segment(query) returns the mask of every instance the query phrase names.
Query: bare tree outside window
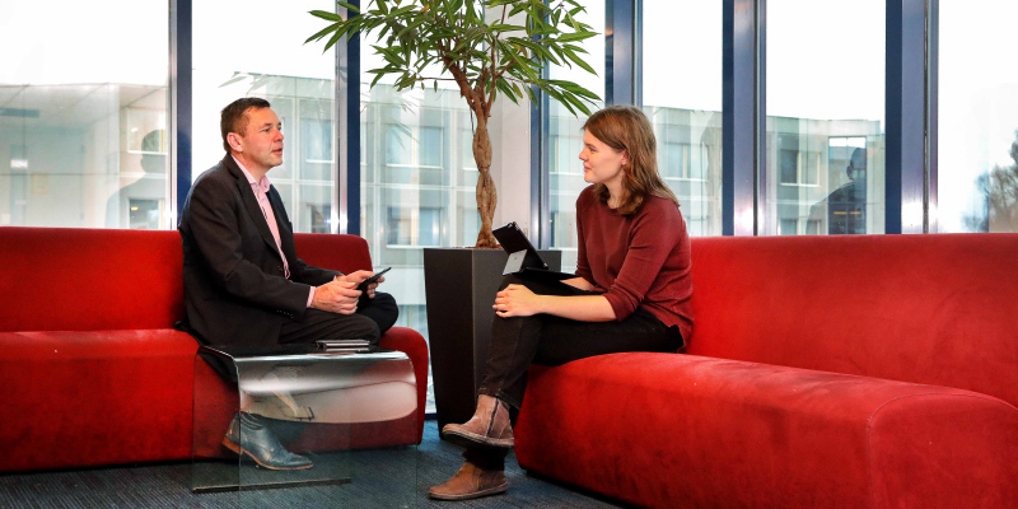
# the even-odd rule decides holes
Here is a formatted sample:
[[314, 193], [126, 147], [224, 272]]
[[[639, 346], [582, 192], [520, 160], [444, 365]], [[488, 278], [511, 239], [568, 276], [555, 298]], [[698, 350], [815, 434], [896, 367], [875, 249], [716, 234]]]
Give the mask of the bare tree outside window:
[[1018, 130], [1016, 130], [1016, 139], [1011, 146], [1009, 153], [1013, 163], [1006, 166], [996, 165], [991, 171], [980, 176], [976, 182], [977, 189], [984, 202], [985, 213], [979, 215], [966, 217], [965, 221], [970, 230], [981, 232], [1018, 232]]

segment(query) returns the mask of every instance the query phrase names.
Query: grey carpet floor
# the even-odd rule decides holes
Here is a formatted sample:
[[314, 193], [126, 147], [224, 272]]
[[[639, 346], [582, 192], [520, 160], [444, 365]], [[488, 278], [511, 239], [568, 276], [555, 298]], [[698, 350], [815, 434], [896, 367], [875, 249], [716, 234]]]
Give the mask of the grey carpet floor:
[[[436, 422], [430, 419], [425, 425], [424, 442], [417, 448], [354, 453], [344, 459], [352, 479], [349, 483], [192, 494], [192, 467], [190, 463], [180, 463], [66, 471], [0, 475], [0, 507], [21, 509], [72, 508], [234, 508], [262, 507], [339, 508], [441, 508], [445, 509], [506, 508], [614, 508], [626, 506], [528, 475], [517, 466], [514, 455], [508, 459], [506, 472], [510, 485], [508, 493], [465, 502], [447, 502], [430, 500], [426, 493], [430, 486], [444, 482], [461, 464], [460, 448], [439, 439]], [[267, 472], [252, 470], [246, 481]]]

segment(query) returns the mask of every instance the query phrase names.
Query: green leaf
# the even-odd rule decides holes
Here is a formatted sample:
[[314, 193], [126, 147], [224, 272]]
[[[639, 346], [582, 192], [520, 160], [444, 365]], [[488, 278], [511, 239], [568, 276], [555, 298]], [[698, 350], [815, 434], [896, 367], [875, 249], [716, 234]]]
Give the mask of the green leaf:
[[575, 32], [573, 33], [566, 33], [560, 36], [557, 40], [559, 43], [563, 43], [581, 41], [592, 37], [597, 34], [590, 32]]
[[367, 72], [376, 74], [375, 78], [372, 81], [369, 86], [369, 88], [373, 88], [383, 76], [385, 73], [380, 70], [375, 69], [377, 70], [372, 70]]
[[319, 40], [337, 29], [337, 25], [333, 24], [321, 30], [305, 40], [305, 44]]
[[566, 52], [566, 57], [570, 61], [583, 69], [590, 74], [597, 75], [596, 70], [592, 67], [585, 61], [580, 58], [572, 51]]
[[338, 14], [331, 12], [319, 10], [313, 10], [308, 12], [313, 16], [329, 21], [341, 21], [342, 19]]
[[496, 85], [497, 89], [512, 100], [515, 103], [519, 103], [516, 95], [509, 82], [505, 80], [497, 80]]

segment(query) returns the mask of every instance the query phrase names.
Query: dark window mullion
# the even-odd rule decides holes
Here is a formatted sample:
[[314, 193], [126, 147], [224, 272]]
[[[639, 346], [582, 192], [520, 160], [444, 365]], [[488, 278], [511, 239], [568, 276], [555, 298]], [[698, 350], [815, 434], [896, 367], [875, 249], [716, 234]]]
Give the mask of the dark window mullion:
[[929, 94], [931, 90], [927, 81], [927, 58], [931, 55], [927, 50], [928, 9], [930, 0], [901, 0], [887, 3], [886, 120], [886, 210], [885, 233], [924, 233], [930, 230], [928, 215], [930, 201], [936, 202], [935, 196], [929, 196], [927, 191], [935, 191], [935, 187], [927, 188], [931, 157], [927, 138], [928, 126], [932, 126]]
[[605, 104], [633, 104], [639, 106], [635, 77], [638, 71], [636, 67], [636, 28], [637, 0], [605, 0], [606, 26], [606, 49]]
[[181, 212], [192, 182], [192, 156], [191, 151], [192, 123], [192, 0], [172, 0], [170, 6], [170, 114], [172, 126], [172, 159], [170, 168], [171, 174], [175, 175], [176, 215]]
[[763, 3], [752, 0], [725, 0], [723, 18], [723, 98], [722, 235], [752, 236], [758, 232], [756, 226], [761, 221], [757, 205], [757, 174], [764, 162], [764, 148], [765, 118], [763, 80], [763, 35], [758, 8]]
[[[360, 234], [361, 224], [361, 168], [360, 79], [360, 34], [355, 34], [348, 39], [343, 38], [335, 46], [336, 58], [335, 91], [336, 89], [334, 113], [336, 118], [337, 168], [335, 197], [338, 208], [339, 227], [329, 229], [341, 233]], [[360, 0], [347, 0], [354, 7], [360, 7]], [[344, 9], [337, 5], [337, 12]]]

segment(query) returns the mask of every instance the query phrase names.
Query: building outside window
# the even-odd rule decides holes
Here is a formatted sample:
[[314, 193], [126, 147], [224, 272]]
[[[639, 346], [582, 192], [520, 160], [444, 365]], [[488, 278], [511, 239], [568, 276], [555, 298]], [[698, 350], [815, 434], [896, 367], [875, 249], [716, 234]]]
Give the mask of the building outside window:
[[168, 228], [172, 226], [170, 179], [167, 164], [168, 95], [168, 11], [164, 2], [110, 1], [62, 4], [60, 16], [53, 16], [51, 4], [36, 2], [7, 2], [0, 9], [0, 43], [5, 49], [0, 56], [0, 225], [77, 227]]
[[723, 34], [721, 1], [683, 0], [648, 0], [643, 3], [642, 17], [643, 37], [642, 88], [643, 106], [654, 127], [658, 145], [659, 170], [668, 186], [677, 196], [690, 235], [720, 235], [722, 228], [721, 200], [722, 106], [722, 54]]
[[[296, 0], [281, 8], [278, 3], [267, 0], [193, 2], [192, 52], [192, 180], [225, 156], [219, 129], [220, 110], [234, 100], [246, 96], [260, 97], [269, 101], [282, 122], [284, 137], [283, 164], [271, 170], [268, 177], [281, 196], [296, 232], [339, 232], [336, 184], [337, 166], [334, 111], [336, 64], [333, 50], [324, 54], [320, 45], [304, 45], [303, 41], [321, 28], [319, 20], [307, 14], [311, 9], [334, 10], [335, 3], [325, 0]], [[223, 19], [230, 19], [231, 25], [243, 27], [247, 38], [223, 30]], [[254, 37], [257, 33], [272, 34], [266, 41]]]
[[[758, 212], [763, 216], [762, 233], [783, 235], [853, 233], [883, 233], [885, 198], [884, 144], [885, 4], [883, 0], [836, 3], [801, 0], [772, 0], [767, 3], [766, 30], [766, 173], [761, 182], [763, 199]], [[851, 155], [844, 140], [854, 140], [855, 148], [863, 148], [865, 170], [849, 170], [845, 164]], [[858, 175], [849, 193], [842, 188]], [[851, 228], [846, 227], [844, 217], [851, 217]]]
[[[427, 337], [423, 272], [423, 247], [474, 246], [479, 226], [474, 195], [477, 173], [470, 148], [472, 134], [470, 118], [457, 91], [444, 88], [397, 93], [391, 85], [381, 84], [368, 88], [372, 76], [364, 74], [361, 84], [361, 235], [368, 241], [375, 267], [393, 267], [386, 277], [385, 290], [393, 294], [400, 306], [400, 324], [417, 330]], [[368, 45], [362, 46], [362, 69], [370, 69], [374, 58]]]

